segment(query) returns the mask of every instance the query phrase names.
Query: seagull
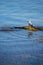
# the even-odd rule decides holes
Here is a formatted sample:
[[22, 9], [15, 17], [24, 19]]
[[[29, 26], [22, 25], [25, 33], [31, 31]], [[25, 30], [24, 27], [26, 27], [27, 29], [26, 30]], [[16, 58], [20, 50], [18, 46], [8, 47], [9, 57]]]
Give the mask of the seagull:
[[33, 25], [31, 21], [27, 21], [29, 26], [33, 27]]

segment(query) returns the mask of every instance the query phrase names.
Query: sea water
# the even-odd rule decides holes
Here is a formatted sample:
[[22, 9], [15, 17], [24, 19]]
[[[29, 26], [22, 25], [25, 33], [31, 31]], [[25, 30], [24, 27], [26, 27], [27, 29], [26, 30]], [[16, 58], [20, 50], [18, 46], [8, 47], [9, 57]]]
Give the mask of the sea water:
[[[0, 65], [43, 65], [43, 31], [32, 31], [20, 29], [13, 31], [0, 31]], [[27, 26], [28, 25], [27, 21], [31, 20], [33, 24], [33, 25], [38, 26], [43, 26], [43, 0], [0, 0], [0, 27], [6, 26], [4, 27], [9, 26]]]

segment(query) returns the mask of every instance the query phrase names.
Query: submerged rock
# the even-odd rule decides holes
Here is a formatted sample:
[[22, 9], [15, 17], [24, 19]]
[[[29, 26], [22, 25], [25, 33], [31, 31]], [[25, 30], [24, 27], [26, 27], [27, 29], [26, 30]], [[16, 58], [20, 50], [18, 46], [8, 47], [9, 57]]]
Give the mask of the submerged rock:
[[39, 27], [31, 26], [23, 26], [19, 27], [20, 26], [16, 27], [2, 27], [1, 26], [0, 31], [13, 31], [18, 29], [22, 29], [34, 31], [39, 31], [37, 30], [43, 31], [43, 27]]

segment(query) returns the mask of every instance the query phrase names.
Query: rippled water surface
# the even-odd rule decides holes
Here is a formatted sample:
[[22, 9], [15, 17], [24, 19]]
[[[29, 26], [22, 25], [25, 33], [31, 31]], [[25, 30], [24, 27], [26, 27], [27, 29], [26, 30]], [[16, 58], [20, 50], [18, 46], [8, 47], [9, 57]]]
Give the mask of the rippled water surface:
[[[0, 65], [43, 65], [43, 31], [37, 31], [33, 32], [35, 31], [31, 31], [20, 29], [22, 30], [17, 29], [19, 30], [11, 31], [0, 31]], [[5, 26], [23, 26], [28, 25], [27, 21], [30, 20], [31, 20], [34, 25], [39, 26], [43, 26], [43, 0], [1, 0], [0, 3], [0, 27]]]

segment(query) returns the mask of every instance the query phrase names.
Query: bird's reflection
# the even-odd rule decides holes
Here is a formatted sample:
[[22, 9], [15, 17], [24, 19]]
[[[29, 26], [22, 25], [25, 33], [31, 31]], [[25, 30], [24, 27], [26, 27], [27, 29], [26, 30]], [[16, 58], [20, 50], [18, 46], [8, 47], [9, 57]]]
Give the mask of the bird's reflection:
[[33, 34], [33, 32], [31, 31], [29, 32], [28, 33], [28, 38], [31, 38]]
[[[28, 32], [28, 38], [30, 39], [35, 43], [43, 43], [43, 34], [35, 34], [35, 35], [34, 34], [33, 31], [29, 31], [31, 32]], [[33, 37], [33, 35], [34, 35], [36, 37]], [[33, 38], [33, 39], [32, 40], [32, 38]]]

